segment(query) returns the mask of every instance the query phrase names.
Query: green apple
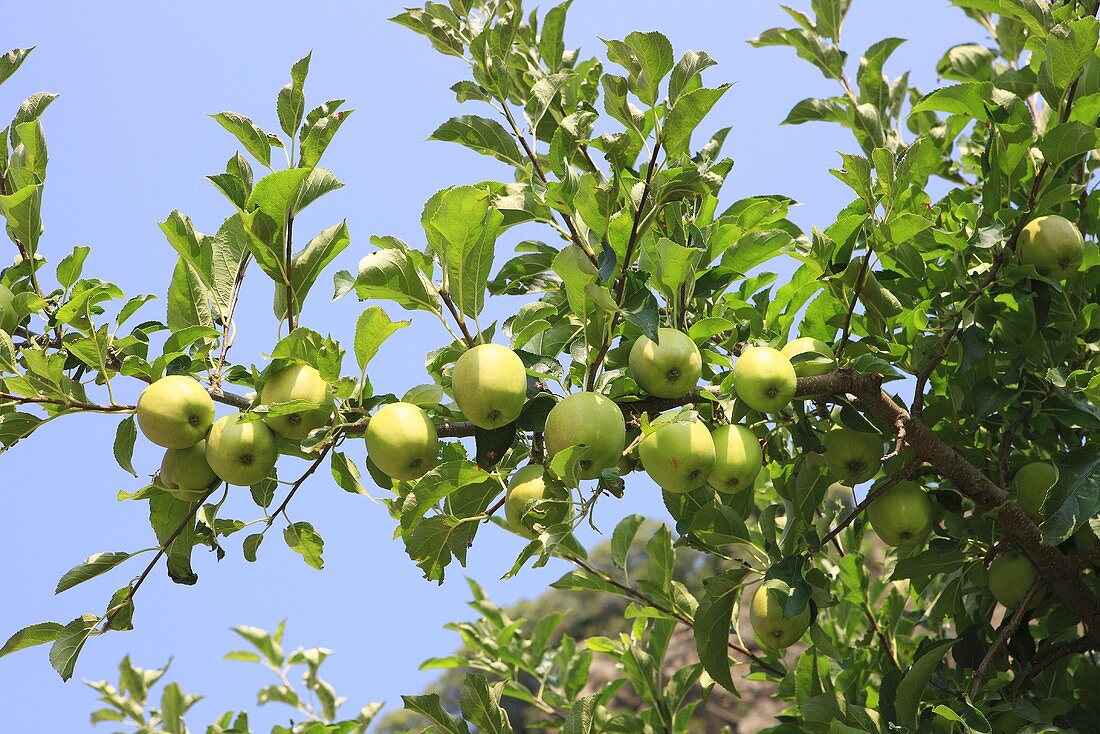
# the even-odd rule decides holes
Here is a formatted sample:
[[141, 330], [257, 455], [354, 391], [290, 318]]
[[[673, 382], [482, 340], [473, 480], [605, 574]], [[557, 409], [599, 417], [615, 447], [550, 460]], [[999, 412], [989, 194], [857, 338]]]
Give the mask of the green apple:
[[798, 615], [788, 618], [784, 616], [784, 609], [792, 591], [786, 582], [776, 579], [771, 579], [759, 585], [752, 598], [750, 609], [750, 620], [756, 641], [764, 648], [777, 649], [784, 649], [792, 645], [800, 639], [809, 627], [810, 621], [810, 609], [808, 604]]
[[202, 440], [190, 447], [181, 449], [167, 449], [162, 460], [160, 471], [160, 477], [168, 492], [179, 499], [188, 502], [193, 502], [202, 498], [220, 480], [208, 463], [206, 456], [206, 441]]
[[514, 472], [508, 483], [505, 507], [506, 518], [510, 527], [517, 533], [525, 537], [533, 539], [538, 535], [537, 528], [544, 527], [568, 521], [573, 515], [572, 503], [566, 497], [556, 498], [552, 497], [545, 482], [543, 465], [529, 464]]
[[1012, 485], [1016, 492], [1016, 501], [1024, 512], [1034, 521], [1039, 524], [1043, 519], [1042, 507], [1049, 491], [1056, 483], [1059, 477], [1058, 468], [1053, 464], [1046, 462], [1032, 462], [1020, 468], [1012, 478]]
[[404, 402], [396, 402], [382, 407], [370, 418], [365, 435], [365, 441], [369, 457], [381, 471], [392, 478], [400, 480], [412, 480], [418, 478], [435, 466], [439, 450], [439, 441], [435, 426], [426, 412], [416, 405]]
[[258, 483], [270, 475], [278, 457], [278, 446], [276, 434], [262, 420], [244, 421], [241, 414], [231, 414], [220, 419], [213, 424], [206, 442], [205, 458], [217, 476], [232, 485], [250, 486]]
[[694, 389], [701, 375], [702, 363], [700, 352], [692, 339], [679, 330], [660, 327], [656, 343], [644, 335], [634, 342], [629, 354], [628, 364], [630, 375], [644, 391], [653, 396], [665, 398], [677, 398], [686, 395]]
[[[1009, 609], [1014, 609], [1020, 605], [1037, 576], [1037, 570], [1028, 558], [1021, 554], [1013, 552], [1006, 552], [997, 556], [990, 565], [988, 571], [988, 586], [996, 600]], [[1032, 605], [1036, 604], [1040, 598], [1037, 593], [1033, 598]]]
[[569, 395], [553, 407], [547, 416], [544, 433], [546, 451], [548, 460], [565, 448], [576, 445], [584, 445], [581, 454], [579, 475], [581, 479], [596, 479], [603, 469], [616, 466], [622, 457], [626, 442], [626, 430], [624, 417], [618, 406], [606, 396], [591, 392], [580, 392]]
[[1021, 231], [1017, 246], [1017, 252], [1022, 263], [1033, 265], [1040, 274], [1050, 275], [1062, 281], [1079, 269], [1083, 261], [1084, 251], [1084, 242], [1081, 233], [1075, 225], [1066, 218], [1056, 215], [1040, 216], [1028, 222]]
[[790, 404], [796, 392], [797, 376], [788, 358], [779, 351], [769, 347], [749, 347], [743, 351], [733, 369], [734, 389], [739, 399], [755, 410], [763, 412], [777, 412]]
[[712, 433], [715, 455], [714, 467], [708, 479], [709, 484], [720, 492], [732, 494], [747, 489], [753, 488], [756, 478], [762, 467], [763, 455], [758, 438], [746, 426], [726, 424], [718, 427]]
[[489, 430], [505, 426], [516, 420], [520, 414], [526, 400], [527, 376], [524, 364], [514, 351], [501, 345], [489, 343], [476, 346], [466, 351], [458, 358], [452, 373], [452, 385], [454, 396], [460, 410], [476, 427]]
[[867, 513], [871, 526], [886, 545], [897, 547], [914, 547], [922, 544], [932, 527], [934, 519], [933, 504], [926, 491], [914, 482], [902, 481], [877, 498], [868, 506]]
[[790, 359], [794, 359], [798, 355], [810, 353], [816, 356], [811, 360], [792, 365], [798, 377], [823, 375], [835, 369], [837, 365], [835, 355], [831, 347], [823, 341], [812, 337], [800, 337], [786, 344], [780, 352]]
[[673, 493], [686, 493], [706, 483], [715, 466], [716, 451], [711, 435], [705, 424], [696, 419], [691, 421], [672, 421], [662, 424], [640, 441], [639, 454], [642, 466], [648, 475], [664, 490]]
[[158, 380], [144, 389], [137, 403], [137, 422], [143, 434], [153, 443], [166, 448], [186, 448], [194, 445], [205, 437], [210, 429], [214, 418], [214, 404], [208, 392], [194, 378], [178, 375], [169, 375]]
[[11, 334], [17, 325], [17, 318], [13, 307], [14, 295], [11, 290], [2, 284], [0, 284], [0, 329]]
[[834, 482], [827, 486], [823, 501], [826, 505], [831, 504], [838, 505], [845, 508], [850, 508], [854, 507], [853, 492], [852, 488], [839, 482]]
[[314, 430], [328, 424], [332, 416], [333, 406], [333, 397], [329, 386], [314, 367], [302, 364], [292, 364], [278, 371], [264, 382], [260, 401], [267, 406], [297, 400], [318, 404], [320, 407], [288, 414], [266, 417], [265, 421], [272, 430], [285, 438], [296, 441], [304, 439]]
[[825, 463], [834, 477], [842, 483], [852, 486], [872, 479], [879, 472], [884, 454], [883, 439], [882, 434], [861, 432], [842, 427], [834, 427], [823, 437], [822, 442], [825, 448]]

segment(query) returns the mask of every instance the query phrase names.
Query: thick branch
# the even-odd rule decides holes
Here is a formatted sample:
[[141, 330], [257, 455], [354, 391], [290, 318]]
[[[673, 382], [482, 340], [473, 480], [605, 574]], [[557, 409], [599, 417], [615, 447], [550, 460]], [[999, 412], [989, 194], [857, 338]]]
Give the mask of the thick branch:
[[134, 412], [137, 406], [113, 404], [105, 405], [72, 400], [67, 400], [42, 396], [22, 396], [4, 392], [0, 392], [0, 403], [31, 404], [42, 404], [55, 405], [74, 410], [82, 411], [107, 413], [114, 412]]

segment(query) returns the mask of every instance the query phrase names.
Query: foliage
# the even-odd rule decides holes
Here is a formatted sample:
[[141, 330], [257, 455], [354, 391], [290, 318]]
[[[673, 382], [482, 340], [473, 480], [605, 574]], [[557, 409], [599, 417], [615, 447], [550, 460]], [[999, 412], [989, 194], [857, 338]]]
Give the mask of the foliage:
[[[241, 546], [249, 562], [302, 484], [327, 460], [342, 489], [367, 494], [348, 439], [361, 434], [373, 410], [398, 396], [373, 394], [369, 361], [400, 326], [378, 304], [435, 317], [448, 334], [425, 358], [433, 385], [411, 386], [403, 398], [428, 412], [445, 441], [438, 465], [417, 480], [393, 482], [366, 460], [412, 561], [434, 582], [476, 550], [476, 535], [502, 506], [506, 479], [521, 462], [543, 462], [542, 431], [548, 409], [567, 392], [596, 390], [617, 402], [639, 440], [670, 419], [744, 423], [760, 438], [766, 461], [754, 491], [725, 495], [706, 487], [662, 497], [671, 523], [648, 534], [640, 571], [627, 561], [642, 520], [631, 516], [613, 531], [610, 568], [592, 565], [571, 530], [625, 490], [627, 464], [605, 470], [593, 486], [578, 480], [579, 451], [566, 448], [545, 464], [557, 499], [576, 505], [571, 522], [542, 526], [509, 573], [559, 557], [576, 567], [555, 585], [628, 597], [629, 634], [526, 651], [516, 640], [477, 659], [455, 713], [430, 695], [405, 699], [437, 732], [510, 731], [501, 700], [526, 696], [564, 731], [688, 731], [693, 710], [716, 685], [735, 692], [740, 677], [771, 679], [791, 707], [773, 732], [985, 731], [1011, 714], [1041, 729], [1046, 698], [1073, 704], [1053, 722], [1086, 731], [1095, 720], [1100, 671], [1089, 651], [1100, 647], [1100, 594], [1088, 541], [1100, 523], [1100, 384], [1100, 195], [1096, 188], [1100, 70], [1096, 2], [954, 0], [994, 41], [950, 48], [936, 66], [947, 86], [925, 93], [883, 69], [901, 39], [885, 38], [865, 51], [852, 82], [840, 38], [848, 0], [812, 0], [812, 15], [788, 8], [796, 27], [766, 30], [753, 45], [789, 47], [839, 87], [837, 95], [798, 101], [785, 122], [831, 121], [852, 130], [856, 146], [831, 172], [854, 197], [830, 225], [804, 232], [788, 219], [789, 197], [754, 196], [720, 207], [720, 191], [734, 163], [720, 154], [728, 128], [701, 142], [694, 133], [730, 85], [707, 85], [715, 61], [702, 51], [677, 54], [658, 31], [605, 41], [603, 59], [565, 48], [568, 3], [526, 16], [518, 0], [454, 0], [407, 10], [394, 19], [470, 69], [451, 91], [481, 112], [448, 119], [431, 136], [492, 157], [507, 169], [501, 180], [458, 184], [435, 194], [423, 207], [421, 246], [380, 234], [356, 271], [335, 272], [335, 296], [369, 301], [354, 335], [357, 376], [343, 377], [343, 346], [299, 324], [309, 292], [351, 240], [342, 221], [294, 251], [294, 216], [341, 183], [318, 163], [348, 113], [338, 99], [306, 111], [304, 85], [311, 57], [298, 61], [276, 102], [282, 137], [233, 112], [213, 116], [266, 171], [258, 180], [242, 152], [210, 179], [234, 208], [215, 235], [204, 235], [179, 211], [160, 225], [179, 258], [167, 296], [167, 319], [121, 329], [151, 297], [125, 299], [117, 285], [82, 274], [86, 248], [61, 259], [48, 286], [39, 247], [46, 158], [41, 116], [52, 95], [31, 97], [6, 129], [0, 209], [21, 258], [4, 272], [19, 326], [0, 335], [0, 442], [8, 450], [46, 421], [80, 410], [122, 415], [114, 455], [132, 473], [133, 407], [114, 402], [111, 380], [189, 373], [252, 420], [319, 407], [241, 397], [288, 362], [308, 363], [333, 385], [338, 407], [331, 424], [280, 450], [310, 463], [284, 492], [272, 478], [250, 489], [263, 515], [249, 522], [220, 516], [227, 490], [194, 503], [176, 500], [154, 481], [119, 498], [147, 503], [158, 544], [144, 572], [116, 593], [103, 613], [30, 626], [11, 637], [0, 654], [50, 642], [52, 665], [67, 679], [87, 638], [131, 627], [135, 592], [163, 557], [173, 581], [195, 584], [190, 554], [204, 544], [223, 556], [228, 537], [256, 525]], [[505, 338], [529, 371], [528, 402], [514, 426], [476, 431], [451, 401], [450, 368], [465, 348]], [[746, 346], [784, 346], [797, 333], [833, 345], [838, 369], [798, 379], [796, 401], [776, 413], [760, 414], [736, 398], [732, 367]], [[646, 397], [625, 368], [631, 343], [661, 325], [683, 329], [701, 349], [703, 386], [678, 400]], [[931, 493], [937, 521], [926, 544], [884, 554], [882, 575], [869, 574], [865, 507], [902, 480], [916, 480]], [[851, 514], [822, 501], [833, 478], [824, 466], [822, 437], [836, 425], [879, 434], [893, 446], [865, 499]], [[763, 578], [789, 585], [788, 618], [811, 608], [810, 647], [796, 659], [743, 644], [736, 624], [742, 596]], [[229, 362], [235, 305], [252, 261], [274, 285], [273, 314], [289, 327], [265, 366]], [[1064, 216], [1087, 236], [1082, 265], [1062, 281], [1016, 256], [1026, 222], [1048, 213]], [[1002, 615], [983, 579], [989, 562], [1014, 546], [1039, 569], [1038, 605]], [[645, 706], [625, 714], [579, 685], [586, 658], [596, 652], [613, 657]], [[1016, 466], [1050, 460], [1061, 470], [1036, 522], [1017, 505], [1010, 480]], [[699, 661], [662, 676], [668, 640], [678, 625], [693, 629]], [[309, 522], [287, 524], [283, 538], [312, 566], [323, 565], [323, 539]], [[673, 571], [677, 548], [715, 563], [702, 588], [689, 589]], [[495, 262], [501, 234], [518, 224], [538, 224], [554, 243], [526, 239], [508, 261]], [[59, 589], [105, 573], [137, 554], [100, 553], [66, 574]], [[482, 326], [487, 298], [527, 296], [507, 319]], [[546, 680], [537, 697], [513, 679], [520, 672]], [[0, 66], [7, 77], [27, 54], [16, 50]], [[766, 268], [797, 263], [786, 283]], [[892, 382], [913, 390], [909, 400], [881, 389]], [[286, 169], [273, 170], [275, 148], [284, 152]]]

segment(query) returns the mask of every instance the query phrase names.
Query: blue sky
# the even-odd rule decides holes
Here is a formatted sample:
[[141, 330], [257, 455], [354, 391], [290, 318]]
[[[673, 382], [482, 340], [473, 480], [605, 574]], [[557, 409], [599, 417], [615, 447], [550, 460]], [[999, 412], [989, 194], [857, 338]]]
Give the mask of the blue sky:
[[[451, 144], [425, 141], [448, 116], [490, 111], [456, 104], [447, 88], [464, 74], [463, 64], [435, 53], [423, 38], [387, 21], [403, 4], [388, 1], [148, 3], [135, 0], [79, 4], [60, 0], [8, 0], [0, 5], [0, 46], [38, 46], [19, 73], [0, 88], [0, 117], [9, 117], [24, 97], [44, 89], [62, 94], [44, 116], [50, 156], [42, 250], [53, 265], [76, 245], [93, 246], [84, 274], [119, 282], [126, 294], [160, 293], [143, 313], [160, 318], [174, 256], [156, 226], [174, 208], [190, 214], [202, 231], [214, 232], [231, 207], [203, 177], [221, 170], [237, 145], [207, 114], [232, 109], [276, 130], [274, 98], [294, 61], [313, 49], [308, 101], [345, 97], [355, 109], [324, 161], [348, 186], [314, 205], [295, 225], [302, 238], [347, 217], [353, 243], [336, 264], [353, 271], [372, 234], [395, 234], [420, 247], [419, 211], [430, 194], [449, 185], [510, 176], [503, 165]], [[328, 677], [355, 706], [379, 699], [399, 707], [399, 694], [418, 692], [434, 675], [416, 669], [426, 657], [448, 653], [457, 642], [441, 625], [467, 615], [467, 589], [457, 565], [442, 588], [426, 582], [406, 556], [383, 507], [339, 490], [325, 473], [307, 484], [291, 504], [292, 519], [312, 521], [326, 540], [324, 572], [311, 570], [273, 535], [262, 547], [258, 564], [245, 564], [235, 537], [223, 562], [199, 550], [197, 587], [175, 586], [159, 568], [137, 596], [136, 631], [94, 639], [82, 655], [75, 678], [114, 678], [117, 660], [129, 653], [137, 666], [154, 667], [175, 656], [170, 676], [190, 692], [206, 694], [191, 723], [199, 729], [228, 707], [251, 707], [263, 675], [220, 657], [238, 644], [229, 628], [240, 623], [269, 628], [288, 618], [287, 645], [322, 645], [337, 651], [327, 666]], [[836, 94], [832, 84], [788, 49], [753, 49], [744, 42], [770, 26], [790, 23], [773, 2], [575, 0], [566, 34], [567, 46], [598, 52], [598, 37], [619, 38], [632, 30], [661, 30], [677, 50], [706, 49], [721, 65], [707, 72], [707, 82], [736, 81], [697, 137], [732, 124], [725, 151], [737, 161], [725, 187], [725, 204], [747, 195], [783, 193], [803, 203], [791, 216], [801, 227], [825, 226], [849, 198], [843, 185], [826, 172], [857, 146], [841, 129], [826, 125], [778, 126], [791, 106], [804, 97]], [[144, 504], [115, 502], [116, 491], [141, 486], [113, 462], [111, 448], [117, 417], [75, 416], [54, 422], [0, 459], [0, 486], [6, 510], [7, 559], [0, 566], [0, 639], [26, 624], [100, 611], [113, 590], [142, 568], [134, 565], [54, 598], [56, 578], [92, 552], [140, 549], [153, 543]], [[887, 67], [892, 76], [912, 68], [914, 84], [935, 87], [934, 63], [949, 45], [982, 39], [979, 28], [942, 0], [860, 0], [854, 3], [844, 37], [853, 73], [861, 50], [884, 36], [908, 38]], [[62, 685], [41, 648], [0, 659], [4, 727], [12, 731], [85, 732], [94, 694], [75, 681]], [[523, 543], [493, 526], [481, 530], [465, 573], [481, 581], [499, 604], [535, 595], [566, 570], [558, 564], [498, 582]], [[415, 316], [414, 325], [390, 338], [371, 367], [376, 390], [398, 392], [429, 379], [422, 366], [425, 346], [438, 347], [447, 337], [431, 317]], [[259, 362], [276, 337], [269, 284], [254, 270], [240, 312], [236, 360]], [[349, 298], [332, 304], [330, 271], [307, 300], [303, 324], [349, 343], [361, 305]], [[655, 485], [633, 474], [624, 500], [600, 502], [596, 521], [607, 532], [628, 512], [664, 516]], [[246, 520], [258, 516], [245, 491], [233, 493], [226, 512]], [[134, 466], [150, 474], [159, 461], [158, 453], [139, 440]], [[284, 713], [271, 707], [254, 720], [269, 725]], [[128, 384], [119, 399], [135, 399], [137, 386]], [[301, 471], [292, 460], [285, 460], [284, 477]], [[529, 229], [510, 239], [550, 235]]]

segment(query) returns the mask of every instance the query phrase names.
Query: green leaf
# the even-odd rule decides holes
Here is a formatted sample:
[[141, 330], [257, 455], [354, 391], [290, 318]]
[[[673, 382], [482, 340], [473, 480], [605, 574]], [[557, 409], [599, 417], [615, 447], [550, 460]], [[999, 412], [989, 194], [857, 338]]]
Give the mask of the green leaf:
[[1041, 525], [1044, 545], [1056, 546], [1068, 538], [1100, 511], [1100, 452], [1095, 445], [1089, 444], [1068, 453], [1058, 459], [1059, 479], [1048, 493], [1043, 506], [1045, 520]]
[[513, 731], [506, 713], [500, 706], [500, 700], [505, 684], [503, 680], [490, 686], [484, 676], [467, 673], [460, 697], [460, 704], [463, 716], [483, 734], [509, 734]]
[[185, 260], [180, 257], [175, 267], [167, 295], [167, 324], [172, 331], [178, 331], [194, 326], [213, 328], [214, 322], [211, 314], [209, 292]]
[[[295, 313], [300, 314], [306, 297], [323, 270], [350, 244], [350, 236], [347, 230], [346, 221], [341, 222], [321, 232], [315, 237], [299, 252], [292, 257], [291, 279]], [[286, 288], [276, 286], [274, 308], [276, 317], [283, 319], [286, 315]]]
[[267, 168], [271, 169], [270, 156], [272, 142], [268, 135], [250, 119], [233, 112], [225, 111], [211, 115], [220, 125], [234, 135], [247, 151]]
[[706, 592], [700, 602], [693, 621], [693, 629], [697, 653], [704, 668], [713, 679], [734, 695], [738, 695], [732, 677], [728, 649], [733, 609], [740, 587], [740, 582], [743, 572], [727, 572], [726, 574], [708, 579], [704, 583]]
[[1096, 126], [1072, 121], [1055, 126], [1046, 132], [1037, 147], [1041, 150], [1047, 162], [1055, 169], [1071, 159], [1100, 147], [1100, 131]]
[[350, 493], [369, 496], [361, 482], [361, 474], [355, 463], [342, 452], [333, 452], [331, 460], [331, 473], [338, 486]]
[[594, 716], [598, 695], [594, 694], [579, 699], [574, 702], [560, 729], [558, 734], [594, 734], [595, 730]]
[[299, 167], [308, 169], [316, 166], [337, 132], [347, 118], [355, 110], [340, 110], [321, 117], [313, 121], [307, 120], [301, 131], [301, 150], [299, 160]]
[[72, 677], [77, 659], [86, 641], [96, 630], [99, 619], [96, 615], [84, 614], [66, 625], [57, 635], [51, 647], [49, 658], [52, 666], [59, 674], [63, 680], [67, 681]]
[[857, 82], [860, 92], [860, 98], [864, 101], [872, 104], [879, 109], [885, 108], [890, 96], [890, 86], [883, 73], [883, 68], [886, 62], [899, 45], [904, 44], [904, 39], [889, 37], [876, 42], [869, 47], [861, 60], [857, 74]]
[[304, 114], [305, 108], [304, 82], [308, 74], [312, 51], [295, 63], [291, 69], [291, 82], [284, 86], [280, 91], [277, 98], [277, 112], [281, 128], [285, 134], [292, 138], [296, 135]]
[[912, 730], [916, 730], [924, 691], [944, 656], [958, 640], [948, 640], [931, 645], [905, 674], [897, 688], [895, 704], [897, 723]]
[[263, 540], [264, 536], [262, 533], [255, 533], [247, 536], [243, 543], [243, 555], [247, 562], [256, 562], [258, 549]]
[[616, 525], [612, 535], [610, 552], [612, 563], [620, 569], [626, 570], [630, 551], [638, 531], [646, 519], [640, 514], [632, 514], [625, 518]]
[[481, 311], [484, 304], [485, 292], [494, 257], [496, 240], [502, 230], [503, 216], [493, 205], [491, 192], [484, 188], [473, 186], [459, 186], [441, 191], [430, 199], [423, 211], [422, 221], [429, 244], [444, 268], [446, 287], [459, 311], [475, 318]]
[[845, 17], [850, 5], [850, 0], [812, 0], [811, 4], [815, 17], [818, 32], [823, 36], [829, 38], [835, 43], [840, 43], [841, 30]]
[[787, 248], [793, 244], [793, 239], [789, 233], [783, 230], [761, 230], [748, 233], [735, 242], [723, 255], [722, 264], [744, 274], [756, 266], [764, 263], [780, 254]]
[[271, 352], [271, 359], [285, 359], [313, 366], [326, 382], [336, 382], [340, 377], [343, 352], [338, 343], [330, 337], [323, 337], [318, 333], [307, 328], [299, 327], [279, 341]]
[[672, 157], [689, 152], [691, 134], [712, 108], [732, 85], [725, 84], [715, 89], [699, 88], [683, 94], [667, 114], [662, 132], [662, 140], [667, 153]]
[[322, 538], [310, 523], [300, 521], [288, 525], [284, 530], [283, 536], [289, 548], [300, 554], [308, 565], [318, 570], [323, 570], [323, 552], [324, 542]]
[[248, 263], [250, 238], [246, 230], [241, 214], [237, 213], [223, 222], [216, 235], [209, 239], [210, 245], [210, 294], [217, 305], [220, 313], [227, 314], [235, 289], [239, 288], [239, 279], [243, 279], [244, 271]]
[[[440, 308], [438, 291], [413, 260], [408, 248], [386, 248], [368, 255], [360, 261], [358, 274], [352, 283], [359, 300], [376, 299], [391, 300], [407, 310], [424, 310], [438, 314]], [[372, 237], [371, 241], [380, 246], [380, 238]], [[336, 280], [339, 285], [339, 273]]]
[[555, 70], [560, 67], [565, 49], [563, 37], [567, 13], [573, 0], [565, 0], [567, 1], [549, 10], [544, 17], [539, 36], [539, 52], [540, 56], [550, 69]]
[[1039, 77], [1041, 91], [1048, 84], [1053, 87], [1058, 96], [1052, 99], [1044, 92], [1050, 105], [1058, 105], [1061, 97], [1069, 87], [1081, 74], [1090, 58], [1094, 56], [1100, 37], [1100, 21], [1090, 15], [1054, 27], [1046, 39], [1045, 56], [1040, 66]]
[[18, 69], [29, 54], [33, 51], [35, 47], [13, 49], [0, 57], [0, 85], [13, 75]]
[[169, 542], [171, 536], [179, 530], [175, 538], [167, 548], [168, 573], [174, 582], [186, 585], [192, 585], [197, 582], [198, 577], [191, 568], [191, 555], [198, 538], [195, 528], [194, 511], [194, 504], [182, 501], [166, 493], [160, 493], [150, 497], [150, 523], [162, 548]]
[[671, 72], [668, 88], [668, 98], [669, 104], [674, 106], [683, 94], [692, 88], [702, 71], [718, 63], [706, 53], [695, 51], [686, 51]]
[[404, 708], [425, 717], [439, 728], [440, 734], [469, 734], [469, 729], [466, 723], [459, 717], [449, 713], [443, 707], [438, 693], [415, 696], [403, 695]]
[[917, 581], [923, 581], [933, 576], [951, 572], [961, 567], [967, 557], [960, 551], [937, 551], [929, 550], [918, 554], [899, 559], [891, 576], [891, 580], [910, 579]]
[[615, 40], [605, 40], [609, 60], [623, 66], [628, 72], [628, 85], [630, 90], [644, 103], [652, 107], [656, 104], [661, 81], [673, 68], [674, 63], [673, 48], [668, 39], [661, 33], [655, 31], [646, 33], [632, 32], [621, 41]]
[[109, 552], [95, 554], [87, 558], [83, 563], [76, 566], [64, 574], [58, 582], [54, 594], [58, 594], [86, 581], [96, 577], [112, 569], [133, 556], [133, 554], [126, 552]]
[[365, 372], [368, 364], [377, 353], [382, 343], [398, 330], [411, 325], [410, 321], [393, 322], [380, 306], [372, 306], [364, 310], [357, 322], [354, 341], [354, 350], [357, 362], [361, 370]]
[[511, 134], [498, 122], [474, 115], [466, 115], [452, 118], [440, 126], [428, 139], [459, 143], [479, 153], [490, 156], [521, 169], [526, 166], [526, 159]]
[[773, 28], [763, 32], [760, 36], [749, 41], [753, 46], [760, 47], [779, 45], [792, 47], [800, 57], [810, 62], [822, 72], [829, 79], [841, 79], [843, 75], [844, 54], [834, 46], [827, 46], [819, 36], [804, 29], [791, 29]]
[[0, 649], [0, 658], [23, 649], [51, 642], [57, 639], [64, 628], [60, 623], [52, 622], [43, 622], [20, 629], [11, 636]]
[[797, 103], [790, 111], [781, 124], [795, 125], [813, 121], [821, 121], [848, 124], [850, 120], [850, 113], [843, 101], [836, 98], [821, 99], [807, 98]]
[[70, 288], [80, 277], [83, 267], [84, 262], [90, 252], [90, 247], [82, 246], [76, 246], [71, 253], [61, 260], [56, 269], [57, 278], [60, 285], [66, 289]]
[[311, 173], [311, 169], [297, 168], [278, 171], [269, 174], [257, 181], [247, 203], [247, 207], [250, 211], [258, 209], [277, 224], [280, 231], [293, 211], [303, 184]]
[[954, 46], [947, 51], [939, 61], [936, 68], [937, 74], [942, 78], [960, 81], [971, 81], [986, 82], [990, 81], [992, 74], [992, 63], [994, 55], [991, 50], [978, 44], [968, 43]]
[[37, 250], [37, 245], [43, 229], [41, 215], [43, 184], [27, 184], [12, 194], [0, 195], [0, 210], [7, 222], [7, 232], [12, 239], [20, 244], [33, 256]]
[[119, 466], [134, 476], [138, 476], [132, 465], [132, 459], [137, 433], [135, 418], [131, 415], [121, 421], [117, 427], [113, 447], [114, 456]]

